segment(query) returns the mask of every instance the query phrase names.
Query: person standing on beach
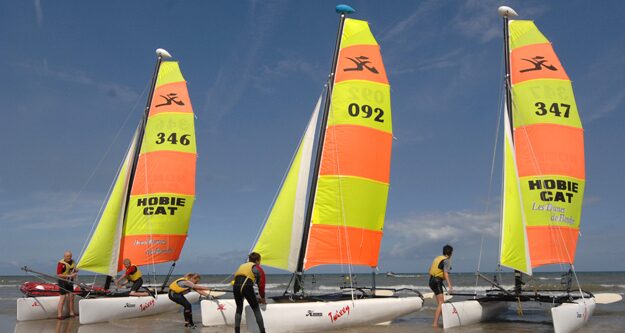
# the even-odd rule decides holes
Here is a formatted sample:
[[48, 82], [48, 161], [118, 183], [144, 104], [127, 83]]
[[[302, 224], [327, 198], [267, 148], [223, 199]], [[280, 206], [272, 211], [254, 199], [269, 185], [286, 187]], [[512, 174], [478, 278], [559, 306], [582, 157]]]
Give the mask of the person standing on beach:
[[453, 247], [449, 245], [445, 245], [443, 248], [443, 255], [436, 257], [433, 261], [429, 271], [429, 283], [430, 289], [434, 292], [436, 299], [438, 305], [435, 314], [432, 326], [437, 328], [438, 326], [439, 319], [441, 315], [442, 307], [444, 300], [443, 290], [444, 286], [444, 281], [446, 281], [448, 285], [448, 292], [451, 293], [453, 288], [449, 275], [451, 268], [451, 258], [453, 251]]
[[[131, 265], [131, 260], [127, 258], [123, 260], [123, 264], [125, 268], [125, 272], [120, 278], [115, 281], [116, 286], [118, 287], [124, 286], [130, 282], [133, 283], [130, 290], [129, 296], [154, 296], [147, 292], [139, 292], [138, 290], [142, 287], [143, 283], [142, 274], [138, 267], [134, 265]], [[123, 280], [125, 280], [124, 283], [119, 283]]]
[[187, 273], [185, 276], [174, 281], [169, 286], [168, 298], [184, 308], [183, 314], [185, 322], [185, 327], [192, 328], [196, 327], [192, 318], [192, 304], [183, 296], [193, 290], [205, 296], [209, 296], [210, 289], [197, 284], [201, 278], [198, 273]]
[[[235, 333], [240, 333], [240, 326], [243, 308], [243, 300], [245, 299], [253, 310], [260, 332], [265, 333], [264, 323], [258, 302], [266, 305], [265, 296], [265, 274], [260, 265], [261, 259], [261, 255], [255, 252], [251, 252], [248, 257], [248, 262], [241, 265], [234, 274], [233, 291], [236, 305], [235, 324]], [[257, 301], [253, 286], [255, 282], [258, 286], [260, 299], [261, 300]]]
[[76, 263], [72, 260], [72, 251], [66, 251], [62, 260], [59, 261], [57, 265], [57, 277], [59, 278], [58, 283], [60, 296], [57, 308], [57, 319], [64, 320], [63, 313], [64, 306], [66, 299], [69, 303], [69, 311], [70, 317], [76, 317], [74, 306], [74, 296], [73, 292], [74, 286], [72, 282], [76, 276], [78, 271], [76, 268]]

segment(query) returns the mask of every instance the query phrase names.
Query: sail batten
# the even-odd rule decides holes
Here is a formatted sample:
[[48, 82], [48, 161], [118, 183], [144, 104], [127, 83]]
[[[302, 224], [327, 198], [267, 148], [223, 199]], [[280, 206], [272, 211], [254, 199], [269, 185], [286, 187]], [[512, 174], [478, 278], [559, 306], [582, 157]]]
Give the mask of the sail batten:
[[[518, 256], [528, 251], [526, 261], [534, 267], [550, 264], [570, 264], [574, 263], [585, 183], [584, 146], [583, 131], [570, 80], [551, 44], [532, 21], [509, 21], [510, 71], [513, 124], [513, 145], [506, 144], [514, 155], [515, 170], [520, 190], [517, 197], [507, 196], [504, 203], [504, 229], [509, 228], [505, 220], [523, 220], [524, 228], [523, 234], [527, 239], [527, 249], [518, 244], [514, 250], [508, 236], [506, 244], [502, 231], [502, 264], [512, 256]], [[518, 204], [521, 215], [510, 208]], [[516, 204], [509, 200], [520, 200]]]

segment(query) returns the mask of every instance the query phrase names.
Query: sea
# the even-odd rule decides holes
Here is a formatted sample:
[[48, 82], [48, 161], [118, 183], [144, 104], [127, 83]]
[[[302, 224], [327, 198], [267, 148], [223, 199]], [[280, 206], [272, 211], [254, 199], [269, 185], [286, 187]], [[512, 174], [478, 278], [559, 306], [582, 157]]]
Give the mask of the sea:
[[[185, 329], [181, 311], [162, 314], [155, 316], [132, 319], [116, 320], [105, 323], [81, 326], [76, 318], [59, 321], [55, 319], [21, 322], [16, 321], [16, 299], [22, 296], [19, 288], [22, 283], [28, 281], [38, 281], [34, 276], [0, 276], [0, 332], [54, 332], [58, 333], [93, 332], [233, 332], [233, 327], [202, 327], [199, 303], [194, 305], [193, 311], [194, 320], [198, 326], [195, 330]], [[523, 303], [523, 316], [518, 316], [515, 305], [505, 314], [493, 321], [447, 330], [430, 326], [437, 304], [431, 299], [426, 299], [422, 310], [397, 319], [389, 325], [375, 325], [337, 330], [332, 332], [396, 333], [421, 332], [523, 332], [532, 333], [553, 332], [549, 314], [549, 306], [530, 303]], [[594, 314], [589, 321], [579, 332], [625, 332], [625, 301], [597, 306]], [[371, 274], [354, 275], [351, 280], [340, 274], [317, 274], [306, 276], [306, 288], [311, 293], [331, 293], [344, 286], [370, 287], [373, 279]], [[578, 272], [577, 277], [583, 289], [594, 293], [625, 293], [625, 272]], [[403, 273], [392, 276], [385, 274], [376, 274], [375, 279], [376, 286], [382, 288], [409, 288], [418, 290], [423, 293], [430, 291], [427, 285], [427, 274], [417, 273]], [[455, 293], [481, 293], [490, 286], [482, 280], [476, 281], [475, 273], [453, 273], [451, 276]], [[527, 281], [526, 289], [545, 288], [560, 288], [562, 280], [560, 273], [535, 273], [531, 280]], [[275, 296], [283, 294], [290, 280], [291, 275], [267, 275], [266, 296]], [[201, 283], [218, 289], [228, 289], [230, 277], [225, 275], [203, 275]], [[512, 274], [504, 274], [497, 279], [505, 288], [511, 288], [513, 279]], [[81, 282], [98, 284], [103, 282], [93, 277], [81, 276]], [[161, 275], [147, 278], [153, 280], [153, 284], [164, 279]], [[490, 278], [494, 277], [494, 273], [485, 273]], [[464, 298], [456, 296], [453, 300], [460, 300]], [[231, 297], [229, 292], [224, 298]]]

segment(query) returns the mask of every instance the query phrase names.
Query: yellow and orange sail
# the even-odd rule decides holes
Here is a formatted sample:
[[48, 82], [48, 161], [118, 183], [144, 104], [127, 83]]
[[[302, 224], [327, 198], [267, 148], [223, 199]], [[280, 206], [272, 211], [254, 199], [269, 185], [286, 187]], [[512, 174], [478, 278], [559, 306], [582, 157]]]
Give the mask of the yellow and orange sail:
[[378, 44], [372, 34], [366, 21], [346, 19], [342, 33], [321, 162], [304, 265], [305, 269], [324, 264], [340, 264], [377, 266], [379, 251], [382, 237], [389, 185], [392, 137], [392, 127], [390, 89]]
[[[137, 132], [101, 218], [88, 246], [79, 263], [79, 268], [90, 271], [113, 276], [121, 269], [121, 261], [127, 257], [136, 265], [154, 264], [177, 260], [185, 242], [194, 200], [195, 189], [196, 143], [194, 127], [194, 116], [185, 81], [180, 71], [178, 63], [173, 61], [164, 61], [160, 66], [141, 142], [138, 142], [141, 131]], [[135, 147], [141, 147], [137, 159], [133, 158], [136, 154]]]
[[[505, 188], [512, 188], [515, 181], [518, 191], [506, 191], [505, 195], [501, 261], [503, 265], [529, 273], [527, 268], [548, 264], [567, 263], [571, 265], [574, 261], [580, 223], [585, 177], [583, 130], [574, 97], [571, 83], [551, 44], [531, 21], [514, 20], [509, 22], [510, 64], [512, 102], [513, 146], [506, 145], [506, 154], [515, 154], [505, 158], [515, 162], [515, 175], [506, 169]], [[525, 226], [524, 241], [519, 241], [520, 234], [506, 233], [513, 224]], [[517, 206], [512, 201], [518, 202], [518, 214], [508, 208]]]

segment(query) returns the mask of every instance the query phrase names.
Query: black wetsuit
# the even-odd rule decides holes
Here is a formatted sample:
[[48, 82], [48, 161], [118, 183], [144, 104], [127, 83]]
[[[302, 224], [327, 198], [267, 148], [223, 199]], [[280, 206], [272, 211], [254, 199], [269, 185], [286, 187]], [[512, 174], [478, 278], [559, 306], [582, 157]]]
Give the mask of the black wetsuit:
[[[246, 300], [254, 312], [257, 324], [261, 333], [265, 333], [264, 323], [256, 297], [253, 286], [254, 282], [245, 276], [239, 276], [235, 276], [233, 288], [233, 292], [236, 305], [235, 324], [235, 333], [240, 333], [240, 326], [244, 299]], [[253, 270], [256, 277], [256, 281], [260, 281], [260, 273]], [[248, 322], [251, 318], [247, 318]]]
[[176, 303], [184, 307], [183, 314], [186, 323], [185, 326], [195, 326], [192, 317], [192, 306], [190, 302], [186, 298], [184, 295], [191, 291], [191, 287], [183, 292], [177, 293], [171, 290], [168, 293], [169, 299]]
[[138, 292], [141, 287], [142, 287], [143, 281], [142, 277], [141, 277], [134, 281], [131, 287], [130, 291]]

